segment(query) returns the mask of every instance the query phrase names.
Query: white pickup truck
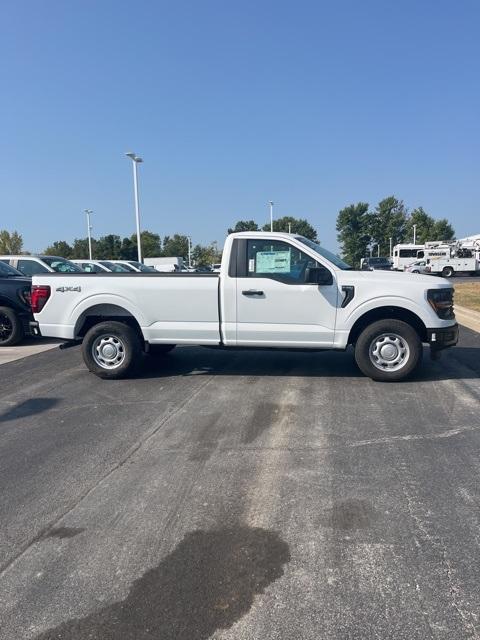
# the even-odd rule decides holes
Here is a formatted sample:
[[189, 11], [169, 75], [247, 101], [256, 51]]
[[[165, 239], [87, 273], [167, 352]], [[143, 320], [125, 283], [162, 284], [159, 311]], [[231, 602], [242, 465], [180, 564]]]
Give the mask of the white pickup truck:
[[405, 379], [420, 363], [423, 343], [429, 343], [433, 354], [458, 342], [458, 329], [453, 310], [453, 290], [450, 284], [439, 278], [386, 271], [356, 271], [318, 244], [298, 235], [272, 232], [246, 232], [229, 235], [226, 241], [220, 273], [176, 274], [163, 273], [41, 274], [33, 278], [32, 295], [33, 331], [41, 335], [82, 342], [83, 358], [88, 369], [102, 378], [118, 378], [130, 374], [141, 359], [143, 351], [167, 352], [177, 345], [202, 345], [241, 348], [264, 348], [326, 350], [345, 350], [349, 344], [354, 346], [356, 362], [363, 373], [375, 380], [390, 381]]

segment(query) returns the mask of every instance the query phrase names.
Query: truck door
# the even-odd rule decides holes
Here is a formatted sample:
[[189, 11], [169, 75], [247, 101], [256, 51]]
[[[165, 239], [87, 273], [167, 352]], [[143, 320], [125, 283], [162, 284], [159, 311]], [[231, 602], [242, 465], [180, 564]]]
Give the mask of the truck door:
[[337, 310], [338, 288], [334, 271], [332, 269], [333, 285], [305, 284], [305, 274], [307, 267], [319, 267], [314, 258], [287, 241], [263, 239], [249, 239], [240, 241], [238, 249], [236, 288], [237, 313], [236, 332], [236, 343], [240, 345], [318, 347], [329, 347], [333, 345]]

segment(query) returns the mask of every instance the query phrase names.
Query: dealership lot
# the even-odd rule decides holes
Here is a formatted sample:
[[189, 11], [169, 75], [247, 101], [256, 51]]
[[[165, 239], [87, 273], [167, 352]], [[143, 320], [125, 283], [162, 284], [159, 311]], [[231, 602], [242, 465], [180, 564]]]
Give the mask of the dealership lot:
[[0, 599], [2, 640], [95, 639], [229, 640], [250, 639], [424, 638], [459, 639], [480, 636], [479, 500], [480, 442], [480, 335], [463, 327], [459, 346], [444, 353], [439, 363], [428, 360], [412, 382], [378, 384], [358, 374], [351, 353], [235, 352], [183, 347], [163, 359], [149, 359], [138, 380], [102, 381], [85, 371], [78, 348], [54, 349], [0, 367]]

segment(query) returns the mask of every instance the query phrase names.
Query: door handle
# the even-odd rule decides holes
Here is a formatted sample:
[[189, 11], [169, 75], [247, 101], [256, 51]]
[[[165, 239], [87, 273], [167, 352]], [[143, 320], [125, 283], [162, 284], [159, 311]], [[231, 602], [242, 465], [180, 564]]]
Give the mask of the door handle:
[[256, 290], [250, 289], [251, 290], [246, 290], [242, 291], [242, 294], [246, 296], [263, 296], [264, 294], [264, 292], [260, 290]]

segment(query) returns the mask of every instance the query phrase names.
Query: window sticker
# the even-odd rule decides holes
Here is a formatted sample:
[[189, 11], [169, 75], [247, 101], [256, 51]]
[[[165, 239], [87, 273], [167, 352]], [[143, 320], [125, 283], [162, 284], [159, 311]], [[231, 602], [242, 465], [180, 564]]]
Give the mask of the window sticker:
[[291, 253], [288, 249], [287, 251], [275, 251], [257, 252], [256, 257], [256, 273], [289, 273], [291, 269]]
[[253, 273], [255, 270], [255, 261], [252, 257], [250, 260], [249, 258], [249, 263], [248, 270]]

